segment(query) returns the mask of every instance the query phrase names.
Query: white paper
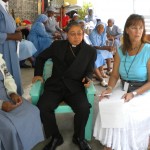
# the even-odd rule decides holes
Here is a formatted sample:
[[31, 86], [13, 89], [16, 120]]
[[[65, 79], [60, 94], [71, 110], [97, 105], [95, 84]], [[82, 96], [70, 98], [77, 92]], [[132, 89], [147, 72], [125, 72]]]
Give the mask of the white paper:
[[103, 100], [99, 102], [99, 107], [102, 126], [102, 128], [123, 128], [124, 126], [124, 100], [120, 98], [121, 99], [115, 100], [110, 100], [112, 99], [107, 100]]

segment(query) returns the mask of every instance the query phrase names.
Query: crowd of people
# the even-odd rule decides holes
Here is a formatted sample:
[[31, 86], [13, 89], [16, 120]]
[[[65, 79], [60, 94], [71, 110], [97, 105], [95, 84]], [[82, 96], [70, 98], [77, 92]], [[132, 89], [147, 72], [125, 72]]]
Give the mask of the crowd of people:
[[[0, 125], [0, 150], [31, 150], [36, 144], [47, 139], [51, 140], [44, 146], [43, 150], [54, 150], [64, 142], [57, 125], [55, 115], [55, 110], [62, 101], [65, 101], [72, 109], [74, 113], [74, 131], [72, 139], [73, 143], [77, 145], [80, 150], [93, 150], [85, 138], [85, 128], [90, 112], [90, 107], [85, 92], [85, 87], [89, 87], [92, 82], [93, 74], [100, 83], [99, 85], [107, 88], [99, 93], [99, 106], [103, 103], [109, 104], [112, 101], [117, 102], [123, 100], [123, 107], [124, 117], [119, 121], [124, 122], [124, 126], [120, 128], [116, 127], [103, 127], [103, 122], [100, 108], [94, 124], [93, 135], [103, 145], [105, 150], [146, 150], [150, 144], [150, 111], [149, 107], [150, 85], [150, 45], [145, 39], [145, 24], [143, 16], [136, 14], [131, 14], [126, 20], [123, 33], [115, 23], [114, 19], [109, 18], [107, 24], [103, 22], [94, 15], [93, 7], [88, 8], [87, 13], [84, 20], [80, 20], [80, 16], [75, 12], [72, 19], [65, 13], [65, 7], [60, 8], [62, 15], [54, 18], [55, 8], [51, 6], [46, 9], [46, 14], [40, 14], [34, 22], [25, 39], [23, 40], [21, 28], [17, 27], [13, 17], [9, 14], [6, 6], [9, 0], [0, 0]], [[52, 76], [45, 81], [44, 90], [39, 99], [37, 106], [33, 105], [22, 97], [23, 91], [21, 80], [20, 67], [19, 61], [23, 61], [29, 59], [34, 70], [34, 76], [31, 83], [38, 81], [43, 82], [43, 70], [45, 62], [51, 57], [53, 64]], [[108, 83], [104, 80], [109, 77]], [[122, 36], [123, 42], [119, 42]], [[105, 71], [104, 66], [107, 67]]]

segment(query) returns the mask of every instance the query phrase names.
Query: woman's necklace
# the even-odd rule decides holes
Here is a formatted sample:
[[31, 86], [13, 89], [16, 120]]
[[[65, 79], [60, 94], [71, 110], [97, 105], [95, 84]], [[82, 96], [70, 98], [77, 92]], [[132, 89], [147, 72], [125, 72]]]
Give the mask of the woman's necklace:
[[136, 57], [138, 53], [139, 52], [142, 45], [142, 42], [138, 48], [138, 50], [135, 55], [131, 63], [130, 64], [130, 65], [127, 71], [126, 65], [127, 53], [126, 51], [126, 54], [124, 64], [124, 66], [127, 77], [128, 79], [128, 75], [130, 71], [132, 65], [135, 60]]
[[131, 46], [131, 50], [130, 51], [136, 50], [140, 50], [139, 49], [141, 45], [141, 42], [139, 45], [133, 48]]

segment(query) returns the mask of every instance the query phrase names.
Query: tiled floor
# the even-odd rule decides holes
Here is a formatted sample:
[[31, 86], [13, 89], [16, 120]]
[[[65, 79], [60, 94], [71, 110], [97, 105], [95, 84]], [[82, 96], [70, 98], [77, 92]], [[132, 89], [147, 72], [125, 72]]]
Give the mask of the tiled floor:
[[[56, 116], [59, 128], [62, 135], [64, 139], [64, 143], [56, 149], [59, 150], [79, 150], [79, 148], [75, 145], [72, 143], [73, 125], [73, 114], [71, 113], [67, 114], [59, 115]], [[33, 70], [32, 68], [30, 69], [21, 69], [22, 77], [22, 82], [24, 89], [24, 94], [23, 96], [30, 101], [31, 100], [29, 94], [30, 89], [31, 85], [31, 83], [33, 75]], [[95, 141], [94, 136], [90, 142], [89, 142], [92, 148], [92, 150], [102, 150], [103, 148], [103, 146], [99, 143], [100, 142], [96, 140]], [[98, 99], [99, 98], [95, 97], [94, 114], [93, 121], [93, 126], [95, 121], [96, 115], [98, 111]], [[33, 148], [33, 150], [42, 150], [43, 146], [48, 142], [46, 141], [40, 143]], [[98, 94], [102, 89], [102, 87], [100, 87], [99, 82], [95, 80], [94, 83], [95, 86], [96, 88]]]

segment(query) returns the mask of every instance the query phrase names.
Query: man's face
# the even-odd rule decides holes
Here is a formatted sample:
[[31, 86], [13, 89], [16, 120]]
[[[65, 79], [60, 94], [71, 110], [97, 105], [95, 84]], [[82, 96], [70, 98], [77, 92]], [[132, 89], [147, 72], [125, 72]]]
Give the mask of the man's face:
[[78, 16], [74, 16], [73, 19], [74, 21], [78, 20]]
[[77, 45], [81, 43], [83, 39], [84, 34], [83, 33], [82, 28], [79, 26], [72, 26], [68, 32], [67, 35], [69, 42], [73, 45]]
[[49, 17], [50, 17], [54, 16], [54, 12], [53, 11], [49, 11], [47, 12], [48, 16]]
[[92, 16], [93, 14], [93, 10], [91, 8], [89, 11], [89, 15]]
[[97, 26], [97, 30], [98, 34], [102, 34], [104, 31], [104, 26], [101, 24]]
[[110, 27], [114, 26], [112, 25], [114, 24], [112, 20], [108, 20], [108, 26]]

